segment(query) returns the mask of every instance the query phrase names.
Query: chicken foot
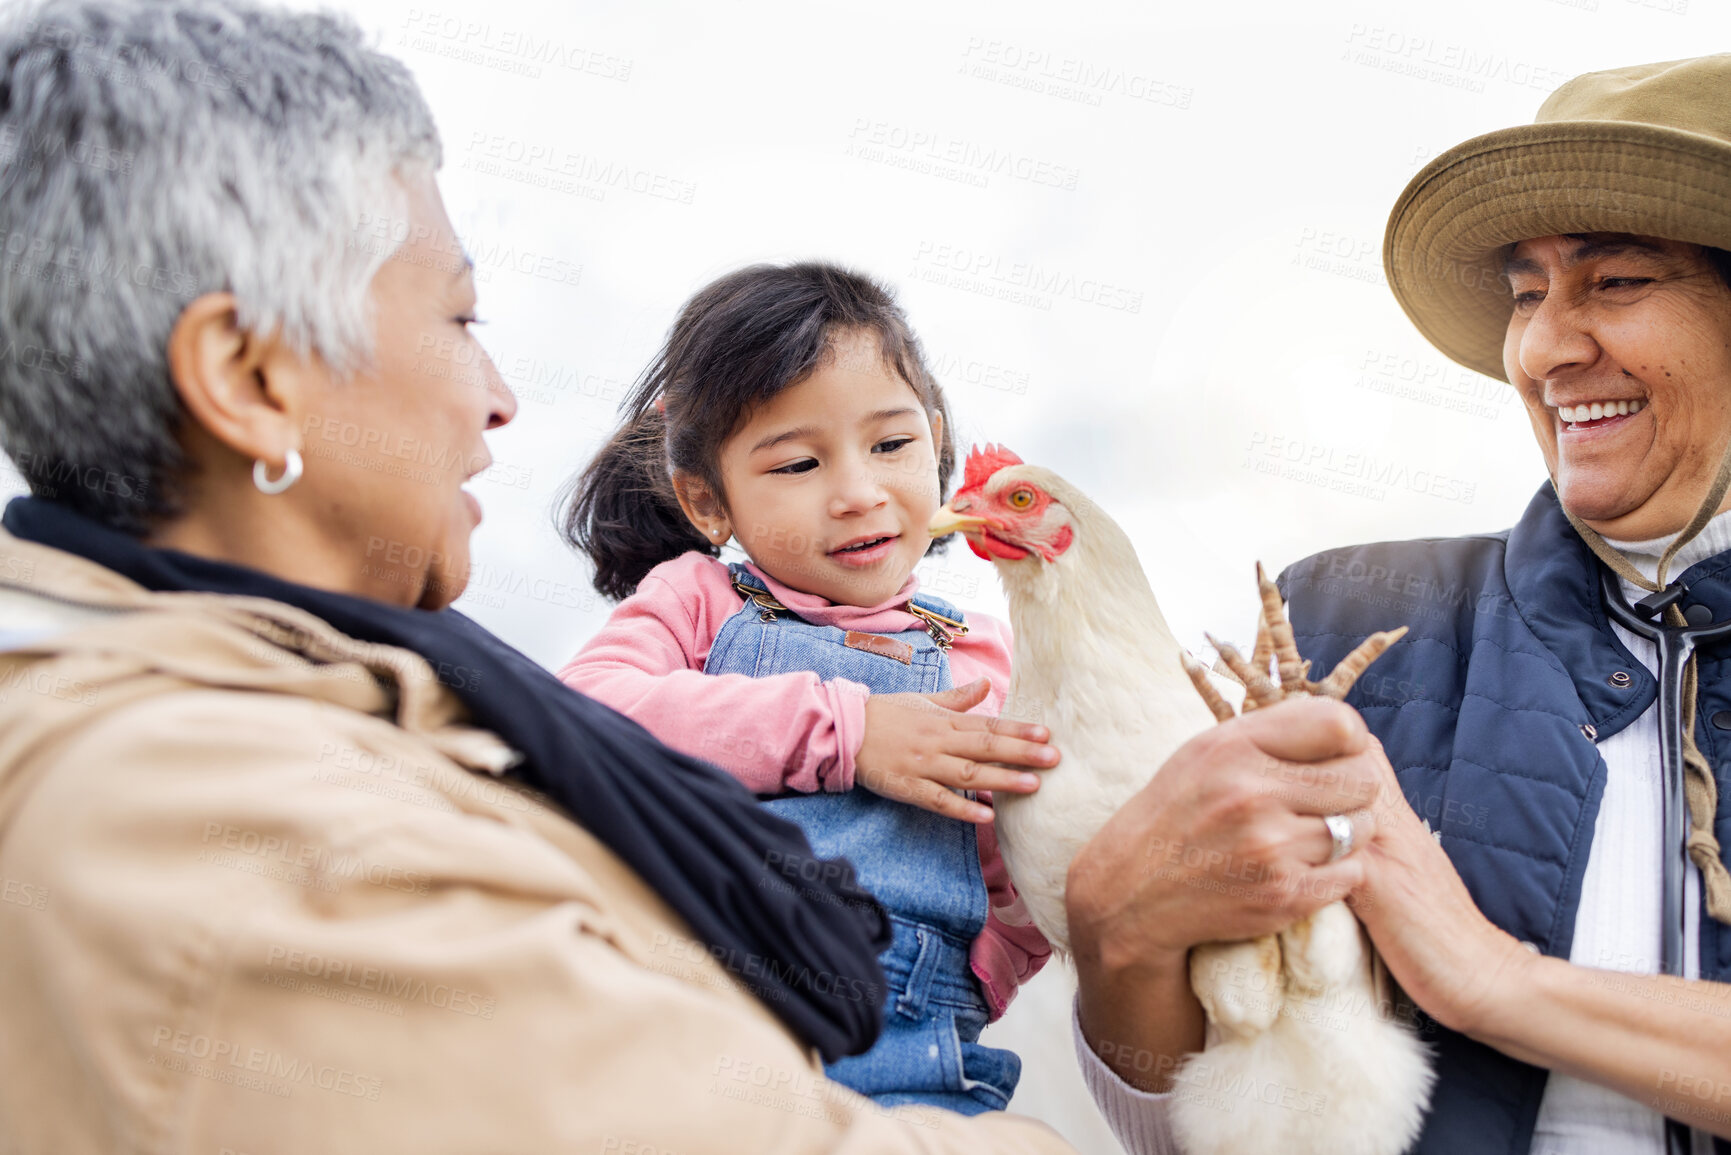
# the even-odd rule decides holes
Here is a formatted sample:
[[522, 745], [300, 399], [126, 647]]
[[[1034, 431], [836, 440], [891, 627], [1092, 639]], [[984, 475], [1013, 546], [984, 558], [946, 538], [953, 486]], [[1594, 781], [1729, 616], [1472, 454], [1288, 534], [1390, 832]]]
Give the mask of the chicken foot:
[[[1300, 658], [1279, 591], [1258, 562], [1256, 571], [1262, 608], [1251, 658], [1247, 661], [1235, 647], [1206, 635], [1234, 676], [1246, 686], [1243, 713], [1292, 697], [1306, 695], [1342, 699], [1368, 667], [1407, 632], [1406, 626], [1369, 635], [1321, 681], [1308, 681], [1310, 662]], [[1185, 671], [1218, 720], [1224, 721], [1233, 716], [1231, 708], [1207, 681], [1205, 669], [1186, 653], [1183, 657]], [[1277, 681], [1268, 676], [1271, 661]]]
[[[1210, 944], [1197, 948], [1191, 959], [1192, 985], [1212, 1025], [1227, 1037], [1252, 1037], [1272, 1026], [1293, 983], [1299, 989], [1319, 989], [1325, 985], [1321, 955], [1333, 959], [1336, 966], [1360, 953], [1352, 950], [1311, 951], [1315, 936], [1314, 915], [1277, 934], [1241, 943]], [[1359, 644], [1321, 681], [1309, 680], [1310, 662], [1300, 657], [1279, 590], [1258, 562], [1256, 570], [1261, 607], [1255, 642], [1248, 660], [1234, 647], [1208, 636], [1230, 672], [1246, 689], [1242, 712], [1272, 705], [1289, 697], [1314, 696], [1342, 699], [1368, 667], [1407, 632], [1407, 627], [1374, 633]], [[1234, 717], [1234, 710], [1210, 681], [1208, 671], [1187, 653], [1181, 655], [1184, 670], [1218, 722]], [[1343, 932], [1331, 923], [1327, 938], [1338, 941]], [[1356, 919], [1346, 918], [1356, 936]]]

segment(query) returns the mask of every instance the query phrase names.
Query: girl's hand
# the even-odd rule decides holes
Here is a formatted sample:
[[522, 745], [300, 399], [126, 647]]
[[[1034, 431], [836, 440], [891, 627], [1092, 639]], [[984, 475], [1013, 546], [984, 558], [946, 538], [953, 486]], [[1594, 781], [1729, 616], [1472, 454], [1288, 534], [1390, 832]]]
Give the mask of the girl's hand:
[[1005, 791], [1030, 794], [1040, 786], [1038, 776], [993, 764], [1048, 768], [1059, 762], [1059, 751], [1045, 743], [1050, 735], [1046, 727], [965, 713], [985, 699], [990, 689], [990, 680], [983, 678], [965, 686], [929, 694], [907, 693], [872, 695], [865, 706], [865, 735], [855, 760], [855, 783], [888, 798], [924, 808], [941, 815], [975, 823], [991, 822], [993, 813], [989, 807], [961, 796], [956, 790]]

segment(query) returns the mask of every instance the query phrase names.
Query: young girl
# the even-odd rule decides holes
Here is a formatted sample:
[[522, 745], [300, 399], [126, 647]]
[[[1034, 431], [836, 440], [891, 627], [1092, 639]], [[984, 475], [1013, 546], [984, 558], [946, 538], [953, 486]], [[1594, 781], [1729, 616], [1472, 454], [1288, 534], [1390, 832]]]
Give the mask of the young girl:
[[[990, 830], [991, 809], [957, 790], [1032, 792], [1038, 776], [1002, 765], [1048, 768], [1058, 760], [1045, 728], [998, 720], [1012, 652], [1007, 627], [917, 592], [913, 569], [932, 544], [925, 528], [943, 500], [955, 455], [943, 397], [898, 306], [875, 282], [830, 265], [746, 267], [705, 287], [682, 310], [663, 349], [626, 402], [626, 422], [580, 477], [565, 515], [565, 535], [596, 564], [595, 588], [621, 602], [606, 625], [558, 675], [569, 685], [633, 717], [667, 743], [721, 765], [804, 830], [820, 857], [845, 856], [892, 917], [894, 943], [881, 957], [888, 983], [884, 1031], [872, 1050], [828, 1065], [829, 1076], [886, 1104], [926, 1103], [973, 1114], [1006, 1106], [1021, 1072], [1017, 1055], [977, 1044], [979, 1033], [1051, 953], [1013, 893]], [[751, 561], [727, 566], [717, 556], [731, 539]]]

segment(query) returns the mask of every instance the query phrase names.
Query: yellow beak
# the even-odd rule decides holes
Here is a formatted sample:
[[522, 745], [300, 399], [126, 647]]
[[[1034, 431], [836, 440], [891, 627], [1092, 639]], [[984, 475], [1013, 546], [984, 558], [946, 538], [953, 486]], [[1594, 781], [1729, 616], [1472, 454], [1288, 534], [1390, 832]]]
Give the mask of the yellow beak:
[[928, 525], [928, 534], [934, 538], [941, 537], [957, 531], [966, 532], [983, 527], [986, 523], [986, 518], [958, 513], [947, 504], [939, 509]]

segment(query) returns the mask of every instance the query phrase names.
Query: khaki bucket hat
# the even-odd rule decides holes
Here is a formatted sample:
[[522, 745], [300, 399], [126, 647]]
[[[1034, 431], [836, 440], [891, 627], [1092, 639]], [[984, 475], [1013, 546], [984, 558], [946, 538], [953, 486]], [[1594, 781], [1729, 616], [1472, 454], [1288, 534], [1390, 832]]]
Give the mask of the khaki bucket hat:
[[1445, 355], [1478, 372], [1503, 380], [1502, 348], [1513, 301], [1501, 271], [1509, 246], [1532, 237], [1591, 232], [1629, 233], [1731, 249], [1731, 53], [1585, 74], [1564, 84], [1545, 101], [1533, 123], [1476, 137], [1438, 156], [1409, 182], [1391, 213], [1385, 234], [1384, 261], [1389, 286], [1414, 325]]

